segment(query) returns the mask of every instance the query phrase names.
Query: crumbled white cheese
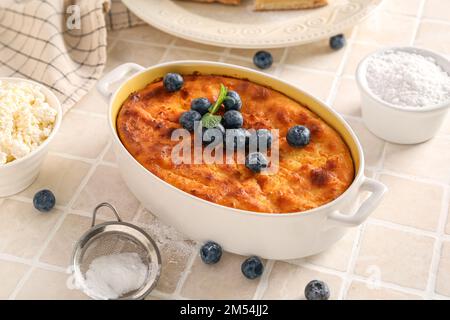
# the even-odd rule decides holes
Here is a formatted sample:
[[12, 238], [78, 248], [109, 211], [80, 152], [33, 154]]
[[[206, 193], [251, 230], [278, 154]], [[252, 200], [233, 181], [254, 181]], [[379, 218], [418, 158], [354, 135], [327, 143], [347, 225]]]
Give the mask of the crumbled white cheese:
[[0, 165], [22, 158], [37, 148], [48, 138], [52, 131], [57, 117], [57, 111], [46, 102], [46, 98], [39, 87], [25, 82], [16, 82], [0, 81]]
[[433, 58], [407, 52], [389, 50], [372, 56], [368, 61], [366, 77], [369, 87], [373, 93], [383, 100], [392, 104], [405, 107], [429, 107], [450, 101], [450, 77], [437, 63]]

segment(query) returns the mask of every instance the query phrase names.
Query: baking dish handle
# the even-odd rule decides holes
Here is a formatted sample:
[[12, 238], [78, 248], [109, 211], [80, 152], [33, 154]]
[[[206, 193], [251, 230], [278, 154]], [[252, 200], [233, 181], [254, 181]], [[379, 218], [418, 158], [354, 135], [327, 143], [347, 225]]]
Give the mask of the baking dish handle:
[[328, 216], [329, 220], [348, 227], [357, 226], [363, 223], [378, 205], [381, 201], [384, 195], [387, 190], [386, 186], [379, 182], [375, 180], [366, 177], [361, 186], [359, 191], [367, 191], [371, 192], [370, 196], [363, 202], [355, 214], [351, 215], [347, 215], [343, 214], [338, 211], [334, 211]]
[[98, 81], [97, 85], [97, 89], [107, 100], [112, 93], [110, 89], [111, 84], [115, 83], [121, 80], [126, 76], [131, 73], [136, 73], [145, 70], [145, 68], [137, 64], [133, 63], [126, 63], [117, 67], [105, 75]]

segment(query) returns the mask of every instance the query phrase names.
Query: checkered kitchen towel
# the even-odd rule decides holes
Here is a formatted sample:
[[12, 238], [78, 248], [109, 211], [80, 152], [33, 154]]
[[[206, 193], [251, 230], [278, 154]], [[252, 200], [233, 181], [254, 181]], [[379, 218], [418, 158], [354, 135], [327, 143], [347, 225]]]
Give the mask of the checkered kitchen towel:
[[95, 84], [102, 74], [106, 62], [107, 28], [114, 29], [132, 26], [141, 23], [119, 2], [114, 0], [112, 9], [110, 0], [0, 0], [0, 77], [20, 77], [32, 79], [46, 85], [56, 93], [66, 111], [84, 96]]
[[122, 2], [121, 0], [111, 0], [111, 9], [108, 13], [107, 18], [107, 26], [110, 30], [114, 30], [131, 27], [145, 23], [128, 10], [126, 6]]

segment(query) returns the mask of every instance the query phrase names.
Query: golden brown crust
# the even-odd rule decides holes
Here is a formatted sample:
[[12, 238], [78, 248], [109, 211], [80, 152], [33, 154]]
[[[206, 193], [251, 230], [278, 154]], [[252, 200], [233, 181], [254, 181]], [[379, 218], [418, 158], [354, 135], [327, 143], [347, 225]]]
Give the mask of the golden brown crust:
[[304, 9], [309, 9], [316, 8], [324, 6], [328, 4], [328, 0], [255, 0], [255, 10], [259, 11], [268, 10], [283, 10]]
[[[185, 82], [183, 89], [175, 93], [166, 93], [161, 81], [150, 84], [145, 88], [131, 95], [124, 103], [119, 113], [117, 121], [118, 134], [126, 149], [145, 167], [163, 180], [186, 192], [212, 202], [230, 207], [258, 212], [279, 213], [298, 212], [318, 207], [335, 199], [347, 189], [354, 179], [354, 168], [349, 149], [338, 133], [308, 109], [277, 91], [243, 80], [220, 76], [198, 75], [184, 76]], [[174, 165], [171, 160], [171, 150], [177, 142], [171, 141], [171, 134], [174, 129], [180, 128], [178, 121], [181, 114], [189, 109], [191, 100], [197, 97], [206, 97], [213, 101], [217, 97], [221, 83], [240, 94], [243, 101], [244, 128], [255, 128], [280, 129], [280, 169], [275, 175], [266, 175], [254, 174], [243, 165], [238, 164], [230, 165], [185, 164]], [[285, 138], [288, 128], [298, 124], [306, 125], [312, 133], [311, 143], [303, 148], [294, 148], [288, 145]]]

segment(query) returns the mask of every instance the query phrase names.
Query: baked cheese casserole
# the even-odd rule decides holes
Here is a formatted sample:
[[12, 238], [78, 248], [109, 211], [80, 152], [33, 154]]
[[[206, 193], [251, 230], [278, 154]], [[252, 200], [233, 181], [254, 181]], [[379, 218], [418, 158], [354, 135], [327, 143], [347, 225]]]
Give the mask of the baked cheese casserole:
[[[350, 185], [354, 178], [354, 164], [348, 147], [339, 134], [324, 121], [305, 106], [274, 90], [245, 80], [215, 75], [184, 75], [184, 84], [181, 90], [174, 92], [165, 90], [162, 80], [150, 84], [129, 96], [122, 106], [117, 118], [117, 132], [124, 146], [135, 159], [148, 170], [171, 185], [199, 198], [228, 207], [264, 213], [290, 213], [303, 211], [321, 206], [339, 197]], [[218, 98], [221, 84], [238, 93], [242, 99], [242, 114], [244, 118], [244, 128], [261, 129], [279, 129], [279, 169], [275, 174], [267, 175], [254, 173], [243, 164], [173, 164], [170, 151], [180, 142], [171, 140], [172, 131], [181, 128], [179, 121], [181, 115], [190, 109], [191, 100], [200, 97], [205, 97], [212, 101]], [[311, 133], [310, 143], [303, 148], [293, 148], [286, 140], [287, 130], [296, 125], [306, 126]]]

